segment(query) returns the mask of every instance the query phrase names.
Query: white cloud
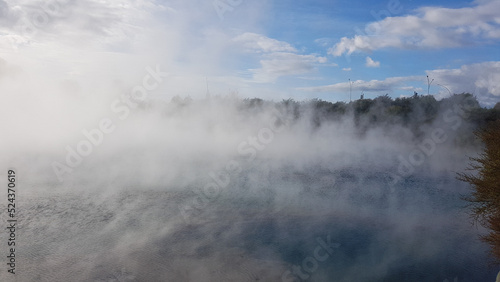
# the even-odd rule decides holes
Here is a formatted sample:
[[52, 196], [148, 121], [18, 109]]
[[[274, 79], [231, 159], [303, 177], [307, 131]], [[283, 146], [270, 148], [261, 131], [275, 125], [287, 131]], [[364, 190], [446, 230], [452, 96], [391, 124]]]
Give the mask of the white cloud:
[[327, 52], [334, 56], [340, 56], [345, 53], [350, 54], [356, 51], [371, 51], [383, 48], [392, 47], [405, 49], [420, 48], [444, 48], [464, 46], [474, 44], [479, 44], [485, 41], [500, 39], [500, 1], [490, 0], [488, 1], [477, 1], [475, 6], [455, 9], [435, 7], [424, 7], [417, 10], [415, 14], [398, 17], [388, 17], [380, 21], [368, 24], [365, 30], [366, 34], [358, 34], [351, 38], [344, 37]]
[[102, 1], [69, 1], [65, 0], [39, 1], [24, 0], [18, 1], [2, 1], [2, 14], [6, 14], [10, 20], [10, 25], [2, 25], [1, 32], [16, 35], [15, 47], [21, 47], [39, 42], [44, 42], [48, 41], [64, 43], [71, 46], [83, 47], [87, 46], [97, 49], [108, 47], [119, 44], [123, 47], [129, 45], [135, 38], [135, 34], [140, 34], [144, 25], [148, 20], [148, 15], [151, 10], [161, 10], [161, 6], [145, 1], [138, 1], [122, 0], [110, 2]]
[[[143, 72], [144, 67], [153, 63], [162, 63], [178, 43], [168, 43], [171, 48], [165, 48], [165, 42], [177, 42], [181, 34], [165, 29], [161, 31], [159, 19], [152, 16], [152, 11], [171, 13], [165, 7], [146, 1], [119, 0], [115, 1], [70, 1], [66, 0], [34, 1], [25, 0], [15, 1], [8, 0], [0, 2], [1, 14], [8, 15], [10, 25], [0, 25], [0, 33], [6, 36], [0, 37], [0, 52], [9, 54], [5, 58], [9, 63], [22, 69], [26, 72], [33, 74], [32, 78], [40, 80], [45, 79], [61, 80], [68, 79], [84, 79], [89, 77], [102, 82], [112, 76], [127, 80]], [[165, 55], [158, 56], [161, 46]]]
[[[266, 12], [265, 3], [250, 3], [227, 14], [223, 26], [210, 0], [176, 1], [125, 0], [109, 1], [92, 0], [84, 1], [56, 0], [43, 1], [33, 0], [0, 0], [0, 52], [7, 55], [1, 56], [11, 67], [25, 72], [24, 76], [36, 81], [45, 81], [49, 84], [56, 85], [62, 81], [69, 80], [88, 89], [82, 89], [83, 92], [96, 93], [95, 89], [104, 85], [109, 86], [119, 82], [124, 90], [141, 80], [146, 66], [161, 65], [161, 70], [185, 79], [172, 83], [164, 83], [158, 91], [169, 97], [176, 95], [204, 95], [205, 76], [214, 81], [219, 77], [226, 78], [237, 73], [237, 65], [248, 58], [248, 54], [243, 54], [241, 49], [234, 48], [234, 30], [256, 29], [261, 15]], [[259, 42], [266, 52], [280, 50], [297, 51], [292, 47], [285, 44], [280, 48], [272, 44], [279, 41], [266, 40], [263, 36]], [[220, 84], [210, 86], [213, 92], [226, 91], [229, 86]], [[10, 92], [4, 85], [0, 85], [0, 90]]]
[[268, 82], [274, 82], [278, 78], [282, 76], [298, 75], [310, 72], [314, 69], [316, 64], [322, 64], [327, 62], [327, 58], [314, 55], [303, 55], [292, 53], [283, 53], [280, 52], [267, 55], [266, 58], [260, 61], [261, 68], [252, 70], [254, 74], [253, 78], [255, 82], [263, 83]]
[[419, 93], [421, 93], [423, 90], [424, 89], [420, 87], [410, 86], [402, 86], [404, 87], [399, 87], [398, 89], [412, 92], [415, 91]]
[[[275, 82], [279, 77], [286, 76], [290, 76], [309, 73], [315, 69], [317, 64], [322, 64], [326, 66], [327, 58], [319, 56], [315, 54], [298, 54], [298, 50], [289, 43], [270, 38], [260, 34], [246, 32], [233, 38], [232, 42], [241, 48], [244, 52], [256, 54], [261, 66], [261, 68], [248, 70], [253, 74], [253, 78], [252, 82], [263, 83]], [[331, 62], [330, 66], [337, 66]]]
[[330, 38], [319, 38], [313, 41], [318, 45], [322, 47], [326, 47], [331, 46], [332, 43], [333, 45], [334, 40]]
[[254, 52], [258, 53], [265, 52], [263, 53], [274, 52], [297, 52], [297, 50], [288, 43], [267, 37], [259, 34], [246, 32], [234, 38], [233, 41], [243, 47], [245, 51], [250, 52]]
[[[452, 93], [471, 93], [475, 95], [480, 103], [484, 106], [493, 106], [500, 101], [500, 61], [491, 61], [473, 64], [464, 65], [457, 69], [444, 69], [430, 70], [426, 72], [430, 79], [434, 79], [430, 89], [430, 94], [434, 95], [439, 99], [449, 96]], [[427, 79], [423, 76], [391, 77], [382, 80], [373, 80], [369, 81], [359, 80], [353, 81], [352, 86], [352, 91], [367, 91], [385, 93], [393, 92], [398, 90], [411, 91], [416, 91], [423, 94], [425, 88], [425, 95], [427, 91]], [[329, 85], [298, 88], [298, 90], [314, 92], [349, 92], [349, 81]], [[425, 87], [417, 87], [406, 82], [416, 82]]]
[[[368, 81], [360, 80], [352, 81], [352, 91], [363, 91], [380, 92], [384, 92], [384, 93], [393, 91], [395, 88], [400, 87], [406, 82], [411, 81], [418, 81], [423, 79], [419, 76], [409, 76], [407, 77], [391, 77], [384, 80], [374, 80]], [[298, 88], [299, 90], [315, 92], [346, 92], [350, 90], [349, 82], [347, 80], [346, 82], [338, 83], [330, 85], [323, 86], [311, 87]]]
[[478, 99], [482, 105], [488, 106], [492, 106], [500, 100], [500, 61], [492, 61], [468, 65], [464, 65], [457, 69], [442, 69], [427, 71], [427, 75], [437, 84], [433, 84], [434, 91], [438, 91], [438, 97], [441, 98], [449, 95], [448, 89], [452, 93], [461, 93], [466, 92], [473, 93]]
[[366, 57], [366, 66], [369, 67], [375, 67], [375, 68], [380, 66], [380, 62], [379, 61], [375, 61], [371, 58], [370, 57]]
[[344, 68], [341, 70], [346, 71], [350, 71], [353, 69], [349, 68]]

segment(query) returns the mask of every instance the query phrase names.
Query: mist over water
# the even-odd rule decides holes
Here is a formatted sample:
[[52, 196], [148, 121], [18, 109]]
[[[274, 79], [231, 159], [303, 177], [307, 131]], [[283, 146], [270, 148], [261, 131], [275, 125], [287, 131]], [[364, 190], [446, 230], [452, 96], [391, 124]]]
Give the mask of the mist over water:
[[479, 238], [488, 231], [472, 221], [464, 197], [471, 193], [470, 187], [456, 179], [457, 172], [463, 172], [484, 147], [473, 134], [489, 120], [500, 120], [500, 63], [498, 55], [500, 32], [500, 0], [448, 1], [352, 1], [138, 0], [0, 0], [0, 187], [4, 192], [0, 198], [0, 282], [137, 281], [143, 282], [298, 281], [395, 281], [493, 281], [499, 269], [488, 255], [489, 248]]
[[[475, 125], [463, 117], [460, 111], [449, 111], [455, 104], [461, 109], [469, 107], [467, 102], [457, 100], [442, 104], [431, 121], [414, 121], [418, 111], [406, 121], [372, 122], [377, 110], [373, 107], [370, 118], [349, 112], [334, 118], [314, 107], [314, 103], [276, 103], [228, 98], [165, 102], [157, 101], [140, 104], [125, 117], [124, 112], [97, 107], [95, 102], [66, 97], [64, 111], [43, 106], [30, 108], [36, 116], [21, 120], [15, 129], [18, 138], [4, 138], [2, 167], [15, 169], [18, 174], [19, 233], [18, 264], [19, 281], [445, 281], [493, 281], [496, 271], [489, 264], [488, 249], [477, 237], [485, 231], [471, 223], [462, 197], [470, 191], [467, 185], [455, 179], [455, 173], [468, 167], [469, 157], [476, 156], [482, 147], [472, 138]], [[114, 128], [108, 133], [97, 133], [104, 118], [110, 121], [104, 128]], [[92, 148], [77, 147], [86, 139]], [[111, 105], [112, 97], [97, 105]], [[10, 276], [3, 271], [0, 275], [2, 282]], [[45, 129], [40, 127], [48, 121], [53, 123]]]

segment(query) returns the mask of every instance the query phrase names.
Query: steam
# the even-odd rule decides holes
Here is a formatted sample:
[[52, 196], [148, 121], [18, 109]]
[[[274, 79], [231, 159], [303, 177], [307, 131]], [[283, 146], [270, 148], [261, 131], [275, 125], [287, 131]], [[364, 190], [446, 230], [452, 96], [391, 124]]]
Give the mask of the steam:
[[[465, 112], [475, 105], [460, 100], [443, 103], [431, 122], [418, 121], [419, 110], [406, 122], [372, 124], [369, 119], [347, 112], [334, 118], [318, 109], [313, 102], [296, 103], [243, 100], [233, 96], [204, 99], [178, 98], [168, 101], [130, 96], [134, 104], [125, 118], [124, 111], [113, 111], [112, 105], [117, 99], [125, 105], [123, 94], [117, 91], [84, 97], [62, 91], [41, 98], [28, 91], [5, 96], [11, 107], [3, 106], [2, 116], [3, 128], [10, 128], [6, 121], [14, 119], [16, 125], [2, 141], [2, 167], [15, 169], [19, 174], [20, 237], [18, 272], [24, 281], [90, 280], [95, 281], [290, 281], [297, 279], [316, 281], [431, 280], [440, 281], [457, 277], [461, 280], [489, 279], [494, 275], [487, 267], [486, 247], [474, 239], [482, 232], [471, 225], [460, 197], [470, 190], [455, 179], [455, 172], [463, 170], [480, 147], [470, 139], [474, 125], [467, 120]], [[327, 259], [312, 261], [320, 237], [337, 247]], [[67, 166], [71, 170], [56, 174], [53, 163]], [[82, 140], [93, 147], [78, 151]], [[70, 167], [66, 159], [76, 160], [77, 153], [81, 160]], [[370, 114], [382, 114], [375, 106]]]
[[[471, 132], [478, 126], [467, 117], [468, 110], [479, 110], [473, 100], [446, 99], [435, 108], [415, 107], [409, 115], [388, 115], [383, 96], [365, 114], [359, 114], [367, 104], [362, 100], [349, 105], [337, 104], [338, 113], [318, 101], [265, 101], [238, 97], [237, 90], [245, 97], [290, 97], [304, 90], [350, 89], [346, 82], [331, 86], [302, 88], [294, 94], [279, 84], [298, 75], [314, 74], [318, 66], [335, 65], [320, 54], [267, 36], [266, 25], [276, 21], [275, 7], [268, 1], [93, 1], [0, 1], [2, 19], [0, 48], [7, 57], [0, 58], [0, 169], [16, 171], [16, 204], [18, 212], [16, 278], [20, 281], [396, 281], [492, 280], [486, 246], [475, 239], [485, 231], [470, 224], [461, 196], [470, 192], [466, 185], [455, 180], [455, 172], [462, 171], [481, 148]], [[465, 80], [441, 70], [427, 73], [444, 85], [471, 82], [480, 90], [490, 89], [491, 80]], [[418, 76], [388, 78], [384, 81], [359, 82], [359, 87], [377, 91], [406, 86], [400, 82], [419, 80]], [[472, 77], [478, 67], [499, 68], [496, 62], [463, 68], [462, 76]], [[12, 281], [12, 275], [0, 270], [0, 281]], [[7, 232], [0, 232], [0, 245], [5, 246]], [[0, 213], [0, 221], [7, 222], [7, 213]]]

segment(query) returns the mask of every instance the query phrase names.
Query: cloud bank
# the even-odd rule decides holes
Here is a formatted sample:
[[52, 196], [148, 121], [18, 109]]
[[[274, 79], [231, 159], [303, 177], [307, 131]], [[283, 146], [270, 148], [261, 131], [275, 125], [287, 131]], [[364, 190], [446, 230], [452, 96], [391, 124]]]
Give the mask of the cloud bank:
[[500, 8], [498, 1], [476, 1], [472, 7], [457, 8], [423, 7], [416, 10], [412, 15], [388, 17], [369, 24], [365, 28], [366, 34], [358, 34], [351, 38], [345, 37], [328, 50], [333, 57], [360, 51], [368, 52], [384, 48], [418, 49], [425, 48], [449, 48], [472, 45], [500, 39], [499, 26], [500, 21], [497, 12]]

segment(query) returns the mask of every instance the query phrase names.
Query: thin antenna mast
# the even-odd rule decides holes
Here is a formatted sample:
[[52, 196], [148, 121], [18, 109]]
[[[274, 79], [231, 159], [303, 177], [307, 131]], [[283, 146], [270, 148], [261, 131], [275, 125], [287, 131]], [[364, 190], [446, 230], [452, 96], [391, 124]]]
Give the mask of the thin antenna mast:
[[208, 85], [208, 79], [206, 76], [206, 98], [209, 99], [210, 99], [210, 95]]
[[350, 93], [350, 102], [352, 102], [352, 86], [350, 78], [349, 79]]

